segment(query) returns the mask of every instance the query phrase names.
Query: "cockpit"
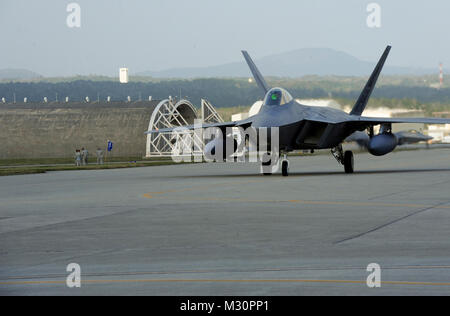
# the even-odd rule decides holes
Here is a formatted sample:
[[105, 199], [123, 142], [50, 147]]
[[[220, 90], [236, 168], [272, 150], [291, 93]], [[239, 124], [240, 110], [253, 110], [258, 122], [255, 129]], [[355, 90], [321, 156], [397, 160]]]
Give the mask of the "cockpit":
[[266, 95], [264, 101], [264, 105], [271, 106], [280, 106], [290, 102], [293, 100], [292, 96], [285, 90], [281, 88], [274, 88], [270, 90], [269, 90]]

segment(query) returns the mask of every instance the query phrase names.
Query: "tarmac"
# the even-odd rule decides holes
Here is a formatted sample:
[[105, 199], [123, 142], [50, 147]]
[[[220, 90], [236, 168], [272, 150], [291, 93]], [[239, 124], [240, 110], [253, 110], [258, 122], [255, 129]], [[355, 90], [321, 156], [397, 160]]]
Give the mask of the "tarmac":
[[[0, 177], [0, 295], [344, 295], [450, 295], [450, 149], [434, 149], [396, 152], [380, 158], [364, 154], [355, 155], [356, 174], [346, 175], [331, 155], [291, 157], [290, 177], [259, 175], [259, 165], [235, 163], [179, 165], [107, 170], [65, 171], [40, 174]], [[81, 288], [69, 288], [65, 282], [69, 274], [66, 269], [71, 262], [81, 266]], [[381, 288], [369, 288], [366, 281], [370, 273], [366, 267], [374, 262], [381, 267]]]

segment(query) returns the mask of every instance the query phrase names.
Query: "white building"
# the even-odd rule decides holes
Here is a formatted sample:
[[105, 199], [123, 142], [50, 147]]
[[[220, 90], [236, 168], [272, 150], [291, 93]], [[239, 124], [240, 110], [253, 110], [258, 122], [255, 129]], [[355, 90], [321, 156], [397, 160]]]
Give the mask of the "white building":
[[129, 81], [128, 68], [120, 68], [119, 73], [119, 77], [120, 83], [128, 83]]
[[450, 124], [445, 124], [447, 125], [429, 125], [428, 128], [428, 136], [433, 137], [433, 141], [436, 142], [450, 143]]

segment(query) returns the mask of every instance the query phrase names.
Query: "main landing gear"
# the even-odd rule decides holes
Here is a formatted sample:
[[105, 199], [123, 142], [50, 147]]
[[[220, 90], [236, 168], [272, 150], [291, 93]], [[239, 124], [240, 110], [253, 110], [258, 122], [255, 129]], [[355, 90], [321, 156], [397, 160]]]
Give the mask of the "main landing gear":
[[343, 145], [339, 145], [331, 150], [331, 152], [337, 161], [344, 166], [345, 173], [350, 174], [354, 173], [354, 156], [352, 151], [347, 151], [344, 153], [342, 146]]
[[289, 162], [287, 158], [287, 156], [288, 155], [284, 154], [281, 164], [282, 170], [282, 176], [288, 176], [289, 168]]

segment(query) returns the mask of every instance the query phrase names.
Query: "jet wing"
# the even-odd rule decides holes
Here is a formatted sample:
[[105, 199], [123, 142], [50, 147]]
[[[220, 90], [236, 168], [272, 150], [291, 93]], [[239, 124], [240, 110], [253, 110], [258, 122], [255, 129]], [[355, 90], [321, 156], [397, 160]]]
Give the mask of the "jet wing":
[[[436, 118], [382, 118], [372, 117], [354, 116], [354, 117], [337, 123], [338, 126], [343, 126], [346, 136], [350, 135], [356, 131], [361, 131], [372, 126], [384, 124], [395, 124], [410, 123], [433, 124], [450, 124], [450, 119]], [[339, 128], [338, 131], [342, 131]]]
[[146, 131], [145, 134], [165, 133], [176, 132], [182, 132], [188, 130], [193, 130], [197, 128], [203, 128], [201, 129], [217, 127], [223, 130], [227, 128], [228, 127], [241, 127], [239, 126], [245, 127], [249, 125], [250, 125], [251, 121], [250, 119], [244, 119], [246, 120], [228, 122], [218, 123], [213, 123], [193, 125], [181, 126], [171, 128], [167, 128], [155, 130]]
[[358, 131], [363, 131], [369, 127], [382, 124], [413, 123], [436, 124], [450, 124], [450, 119], [432, 118], [388, 118], [366, 117], [362, 117], [354, 115], [349, 116], [331, 115], [326, 118], [321, 116], [319, 112], [314, 115], [310, 115], [306, 116], [304, 123], [295, 140], [297, 146], [301, 148], [332, 148], [340, 144], [349, 136]]
[[360, 116], [362, 117], [355, 117], [355, 119], [354, 120], [350, 120], [350, 122], [356, 121], [357, 122], [363, 122], [368, 124], [369, 125], [377, 125], [385, 123], [412, 123], [435, 124], [450, 124], [450, 119], [436, 118], [382, 118], [370, 117], [366, 117]]
[[383, 118], [358, 116], [354, 116], [354, 117], [338, 123], [344, 125], [347, 132], [352, 133], [356, 131], [362, 131], [367, 128], [373, 126], [385, 124], [397, 124], [408, 123], [431, 124], [450, 124], [450, 119], [436, 118]]

